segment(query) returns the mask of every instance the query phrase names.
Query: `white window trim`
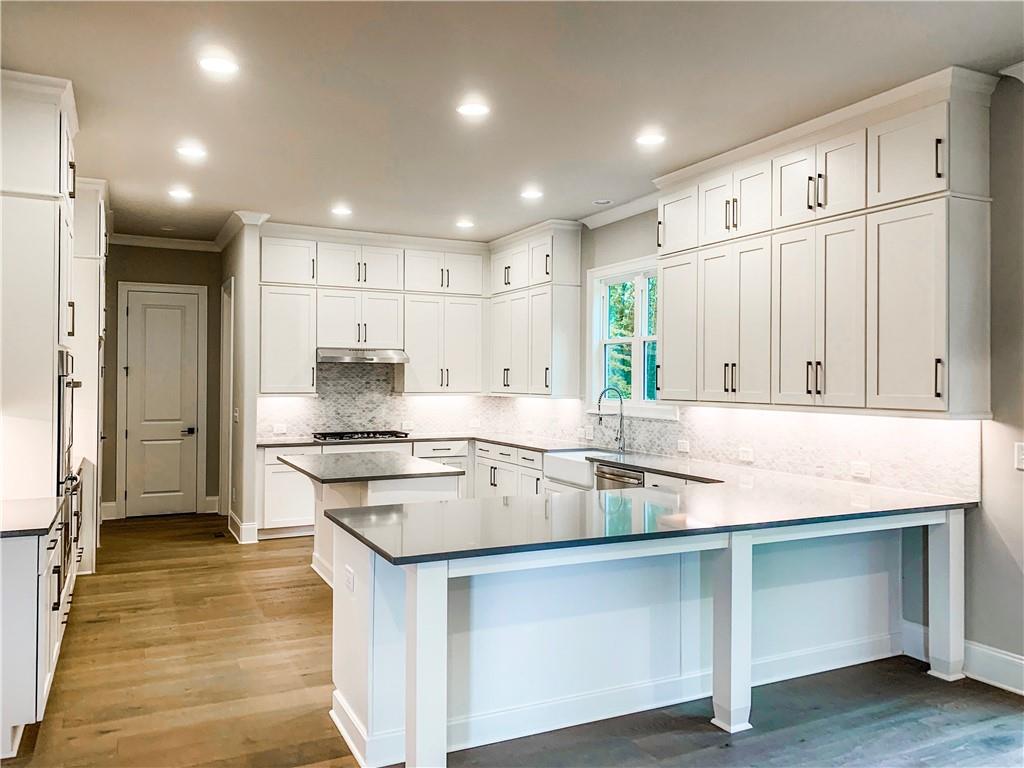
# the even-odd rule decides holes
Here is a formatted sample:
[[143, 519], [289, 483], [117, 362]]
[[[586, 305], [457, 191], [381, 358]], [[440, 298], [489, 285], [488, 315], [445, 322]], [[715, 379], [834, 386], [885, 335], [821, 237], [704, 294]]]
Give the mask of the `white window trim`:
[[[587, 327], [586, 412], [590, 414], [597, 414], [597, 397], [603, 385], [603, 327], [604, 323], [603, 310], [604, 285], [610, 278], [632, 275], [642, 272], [656, 272], [657, 262], [653, 255], [588, 270], [586, 274]], [[639, 418], [678, 421], [678, 409], [676, 405], [654, 401], [645, 401], [638, 399], [631, 399], [624, 402], [624, 415]], [[613, 400], [606, 400], [603, 409], [604, 413], [617, 412], [618, 404]], [[642, 362], [642, 342], [634, 351], [634, 362], [638, 355]], [[633, 343], [641, 342], [644, 337], [633, 337]]]

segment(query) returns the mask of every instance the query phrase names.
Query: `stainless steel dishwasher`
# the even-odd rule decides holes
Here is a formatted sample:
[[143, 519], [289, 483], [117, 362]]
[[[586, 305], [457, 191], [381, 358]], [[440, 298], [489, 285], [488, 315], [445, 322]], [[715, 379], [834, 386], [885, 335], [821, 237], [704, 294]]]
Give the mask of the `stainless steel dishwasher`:
[[644, 483], [644, 473], [602, 464], [597, 464], [594, 472], [596, 480], [596, 489], [601, 490], [643, 487]]

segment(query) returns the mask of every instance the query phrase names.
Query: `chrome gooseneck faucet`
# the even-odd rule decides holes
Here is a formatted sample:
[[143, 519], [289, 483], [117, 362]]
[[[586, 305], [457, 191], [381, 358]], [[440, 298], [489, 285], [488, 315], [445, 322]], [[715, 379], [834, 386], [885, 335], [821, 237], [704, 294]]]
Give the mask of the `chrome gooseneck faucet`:
[[624, 399], [621, 391], [614, 387], [606, 387], [599, 395], [597, 403], [598, 417], [598, 421], [599, 425], [603, 423], [603, 415], [601, 412], [602, 401], [606, 393], [613, 393], [618, 397], [619, 403], [619, 419], [618, 428], [616, 436], [617, 445], [619, 453], [625, 453], [624, 416], [623, 409], [624, 403]]

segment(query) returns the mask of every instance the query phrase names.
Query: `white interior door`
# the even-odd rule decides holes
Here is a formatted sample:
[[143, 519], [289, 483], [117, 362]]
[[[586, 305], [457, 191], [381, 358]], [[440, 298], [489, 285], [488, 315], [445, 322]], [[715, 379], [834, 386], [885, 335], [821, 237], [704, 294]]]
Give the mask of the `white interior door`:
[[830, 216], [863, 208], [865, 203], [866, 138], [864, 128], [818, 144], [816, 150], [816, 213], [818, 217]]
[[480, 392], [482, 372], [482, 299], [472, 298], [449, 297], [444, 300], [444, 344], [445, 392]]
[[443, 359], [444, 301], [442, 297], [431, 295], [406, 295], [405, 300], [405, 348], [410, 360], [404, 367], [405, 392], [438, 392], [444, 388], [443, 369]]
[[660, 370], [658, 398], [662, 400], [694, 400], [697, 396], [697, 265], [696, 253], [668, 258], [660, 263], [658, 281], [658, 350]]
[[815, 156], [815, 147], [811, 146], [776, 158], [772, 162], [773, 172], [772, 191], [772, 224], [776, 228], [812, 220], [815, 216], [814, 202]]
[[815, 228], [808, 227], [772, 236], [772, 271], [774, 298], [774, 321], [772, 327], [774, 361], [772, 403], [809, 405], [814, 403], [815, 350], [816, 332], [815, 309], [816, 287]]
[[510, 347], [508, 380], [509, 386], [506, 391], [517, 393], [524, 393], [528, 391], [528, 374], [530, 341], [529, 316], [529, 296], [525, 293], [518, 293], [510, 297]]
[[176, 513], [196, 512], [197, 448], [200, 426], [198, 422], [198, 296], [191, 293], [133, 291], [128, 291], [126, 408], [127, 430], [125, 462], [126, 480], [125, 512], [128, 517]]
[[865, 217], [855, 218], [819, 225], [815, 229], [817, 267], [816, 308], [818, 331], [816, 360], [821, 364], [816, 370], [816, 389], [820, 391], [820, 400], [824, 405], [858, 407], [865, 406], [865, 305], [866, 265]]
[[734, 399], [739, 402], [760, 403], [770, 403], [771, 377], [771, 241], [768, 236], [734, 246], [739, 278], [739, 329], [737, 367], [733, 370], [731, 385], [735, 392]]
[[735, 255], [729, 246], [699, 252], [699, 355], [700, 363], [699, 400], [724, 401], [732, 399], [729, 384], [730, 373], [729, 367], [738, 358], [739, 314], [738, 267]]
[[404, 298], [402, 294], [394, 293], [374, 293], [364, 292], [362, 296], [362, 341], [364, 346], [370, 349], [404, 349]]
[[699, 240], [702, 245], [719, 241], [730, 237], [731, 227], [732, 174], [730, 173], [698, 184], [700, 225]]

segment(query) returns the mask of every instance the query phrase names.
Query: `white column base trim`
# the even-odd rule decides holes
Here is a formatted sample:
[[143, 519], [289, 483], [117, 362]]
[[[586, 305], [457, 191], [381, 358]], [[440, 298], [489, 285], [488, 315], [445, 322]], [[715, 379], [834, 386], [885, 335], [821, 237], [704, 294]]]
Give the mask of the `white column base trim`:
[[113, 501], [105, 501], [100, 503], [101, 519], [105, 521], [108, 520], [123, 519], [123, 516], [120, 512], [117, 504]]
[[[935, 677], [945, 680], [954, 680], [966, 677], [1024, 696], [1024, 656], [1005, 651], [969, 640], [965, 642], [965, 655], [964, 674], [960, 677], [945, 677], [940, 674], [931, 673]], [[902, 645], [904, 654], [913, 658], [927, 662], [927, 627], [912, 621], [904, 620], [902, 627]]]
[[228, 518], [228, 527], [229, 531], [234, 537], [239, 544], [254, 544], [258, 542], [258, 531], [256, 523], [242, 523], [234, 513], [233, 511], [229, 511]]
[[5, 759], [11, 759], [16, 757], [24, 730], [24, 725], [16, 725], [3, 727], [2, 740], [0, 744], [0, 758]]
[[740, 732], [752, 729], [753, 726], [745, 719], [743, 723], [731, 726], [730, 726], [716, 717], [709, 720], [712, 724], [724, 731], [731, 734]]
[[333, 566], [322, 558], [319, 554], [314, 551], [312, 558], [311, 567], [324, 581], [328, 586], [333, 588]]
[[312, 526], [297, 526], [299, 527], [279, 528], [264, 528], [258, 530], [258, 537], [260, 541], [286, 538], [301, 537], [305, 536], [309, 537], [314, 535], [314, 531]]
[[943, 673], [933, 669], [929, 669], [927, 674], [947, 682], [954, 682], [958, 680], [964, 679], [968, 676], [962, 673], [950, 674]]

